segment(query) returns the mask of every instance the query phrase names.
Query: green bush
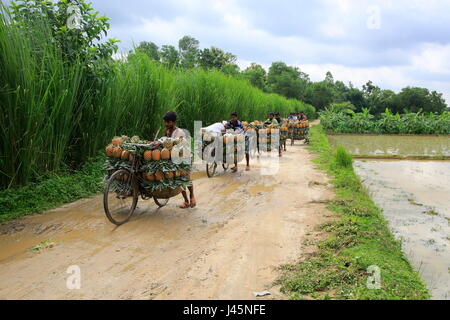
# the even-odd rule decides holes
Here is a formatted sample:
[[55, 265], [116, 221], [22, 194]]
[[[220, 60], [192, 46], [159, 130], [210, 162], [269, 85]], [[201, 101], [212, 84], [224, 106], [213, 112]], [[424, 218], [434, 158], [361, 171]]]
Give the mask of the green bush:
[[351, 154], [348, 153], [344, 147], [340, 146], [338, 146], [337, 149], [337, 151], [335, 155], [335, 162], [338, 167], [343, 168], [351, 168], [353, 163]]
[[388, 110], [383, 114], [377, 118], [372, 115], [366, 110], [361, 113], [352, 113], [336, 112], [332, 110], [326, 110], [320, 113], [320, 118], [322, 126], [327, 133], [340, 134], [409, 134], [416, 134], [445, 135], [450, 134], [450, 113], [446, 112], [439, 114], [435, 114], [431, 113], [427, 114], [420, 113], [398, 114], [393, 114]]

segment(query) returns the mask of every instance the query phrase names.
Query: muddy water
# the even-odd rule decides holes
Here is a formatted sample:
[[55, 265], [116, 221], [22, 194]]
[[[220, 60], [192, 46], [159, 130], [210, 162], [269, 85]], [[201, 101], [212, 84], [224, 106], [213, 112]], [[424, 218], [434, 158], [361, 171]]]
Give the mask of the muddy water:
[[328, 136], [330, 144], [335, 148], [337, 145], [342, 146], [353, 155], [376, 155], [409, 156], [450, 156], [450, 136], [423, 136], [413, 135], [409, 136], [403, 135], [332, 135]]
[[402, 240], [403, 250], [413, 265], [427, 284], [434, 299], [450, 299], [450, 161], [355, 161], [355, 169], [364, 182], [373, 200], [384, 210], [384, 214], [397, 238]]

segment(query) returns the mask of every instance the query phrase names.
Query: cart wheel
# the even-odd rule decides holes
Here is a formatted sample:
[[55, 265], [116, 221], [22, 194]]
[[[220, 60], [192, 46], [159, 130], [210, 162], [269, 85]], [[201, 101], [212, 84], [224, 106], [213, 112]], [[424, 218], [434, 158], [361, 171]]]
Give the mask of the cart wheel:
[[207, 177], [212, 178], [215, 174], [217, 166], [217, 163], [215, 162], [212, 164], [206, 164]]
[[169, 200], [170, 199], [158, 199], [155, 197], [153, 197], [154, 200], [156, 204], [159, 208], [165, 207], [168, 204]]
[[226, 171], [228, 170], [230, 165], [228, 164], [222, 164], [222, 166], [225, 172]]
[[127, 170], [121, 170], [117, 171], [111, 176], [106, 185], [104, 192], [104, 210], [107, 217], [110, 222], [118, 226], [119, 226], [127, 222], [131, 217], [134, 212], [138, 202], [139, 190], [135, 177]]

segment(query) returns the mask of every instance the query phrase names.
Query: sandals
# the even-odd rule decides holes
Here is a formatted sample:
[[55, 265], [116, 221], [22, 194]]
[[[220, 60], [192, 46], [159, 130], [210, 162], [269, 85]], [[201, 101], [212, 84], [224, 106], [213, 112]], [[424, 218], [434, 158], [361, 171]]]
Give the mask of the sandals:
[[192, 202], [190, 204], [190, 208], [195, 208], [196, 206], [196, 202], [195, 198], [193, 198], [189, 201]]

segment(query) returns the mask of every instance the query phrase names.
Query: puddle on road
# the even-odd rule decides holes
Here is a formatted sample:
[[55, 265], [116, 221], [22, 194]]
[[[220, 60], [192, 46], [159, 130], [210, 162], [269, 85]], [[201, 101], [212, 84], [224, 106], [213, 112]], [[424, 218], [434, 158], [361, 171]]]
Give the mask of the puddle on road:
[[376, 204], [384, 210], [383, 214], [389, 222], [391, 228], [396, 237], [402, 240], [403, 251], [426, 283], [434, 299], [450, 299], [450, 161], [376, 161], [355, 161], [355, 168]]
[[207, 177], [206, 171], [200, 171], [196, 172], [192, 172], [191, 176], [192, 180], [199, 180], [199, 179]]
[[270, 193], [274, 191], [275, 185], [270, 186], [260, 185], [255, 185], [250, 187], [246, 190], [250, 195], [255, 196], [259, 194]]
[[406, 157], [411, 156], [450, 156], [450, 136], [424, 136], [414, 135], [410, 136], [398, 135], [329, 135], [328, 138], [331, 146], [335, 149], [338, 145], [344, 147], [347, 151], [353, 155], [359, 155], [363, 156], [374, 155], [381, 155], [402, 156]]
[[222, 190], [218, 192], [220, 193], [218, 194], [228, 196], [235, 192], [238, 189], [245, 184], [242, 182], [235, 182], [225, 186], [227, 187], [220, 189]]

